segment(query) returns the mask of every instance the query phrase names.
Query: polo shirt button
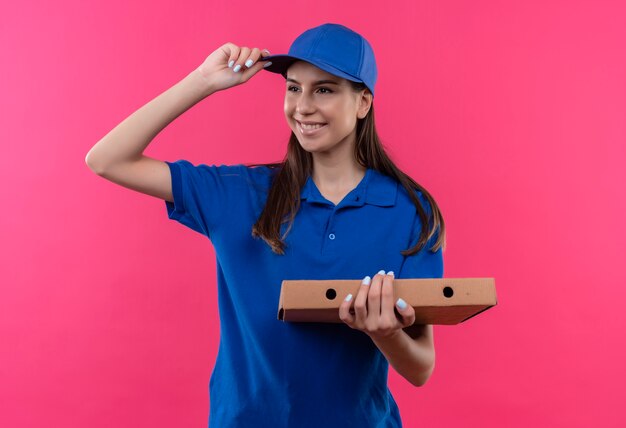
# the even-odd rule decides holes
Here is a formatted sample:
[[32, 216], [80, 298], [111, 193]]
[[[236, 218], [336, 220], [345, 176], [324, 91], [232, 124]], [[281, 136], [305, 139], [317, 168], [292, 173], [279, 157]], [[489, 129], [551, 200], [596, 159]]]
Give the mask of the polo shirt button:
[[334, 240], [335, 238], [335, 234], [331, 233], [330, 235], [329, 233], [329, 239]]

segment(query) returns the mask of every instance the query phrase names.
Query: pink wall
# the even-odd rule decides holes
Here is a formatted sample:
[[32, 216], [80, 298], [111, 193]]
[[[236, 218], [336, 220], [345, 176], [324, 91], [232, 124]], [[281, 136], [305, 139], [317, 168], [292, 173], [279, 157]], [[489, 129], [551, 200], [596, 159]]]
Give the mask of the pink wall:
[[[398, 163], [437, 198], [448, 226], [445, 277], [495, 276], [500, 305], [462, 325], [435, 327], [437, 368], [427, 385], [417, 389], [393, 372], [389, 380], [407, 427], [616, 427], [626, 426], [623, 398], [626, 352], [624, 341], [626, 164], [626, 8], [621, 1], [463, 1], [339, 2], [142, 2], [110, 1], [94, 6], [86, 1], [4, 3], [0, 8], [0, 93], [1, 195], [0, 234], [0, 427], [202, 427], [208, 418], [208, 382], [217, 350], [219, 330], [215, 286], [215, 260], [211, 242], [167, 218], [164, 202], [120, 187], [94, 175], [83, 162], [88, 149], [124, 118], [184, 77], [225, 41], [283, 52], [302, 30], [327, 21], [343, 23], [364, 34], [373, 44], [379, 65], [376, 108], [380, 135]], [[246, 84], [215, 95], [192, 108], [157, 137], [145, 154], [161, 159], [213, 163], [266, 162], [281, 159], [289, 132], [282, 113], [283, 80], [265, 71]]]

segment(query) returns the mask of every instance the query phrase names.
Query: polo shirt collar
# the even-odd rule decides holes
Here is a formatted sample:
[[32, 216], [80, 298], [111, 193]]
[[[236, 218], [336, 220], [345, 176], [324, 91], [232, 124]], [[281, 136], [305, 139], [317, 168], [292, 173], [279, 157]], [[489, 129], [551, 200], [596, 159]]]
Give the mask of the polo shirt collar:
[[[373, 169], [368, 168], [365, 175], [359, 184], [344, 199], [340, 204], [342, 206], [361, 206], [365, 204], [380, 206], [394, 206], [396, 201], [398, 182], [392, 178], [385, 175]], [[312, 179], [310, 175], [301, 190], [301, 199], [311, 203], [318, 203], [329, 204], [330, 202], [323, 197]]]

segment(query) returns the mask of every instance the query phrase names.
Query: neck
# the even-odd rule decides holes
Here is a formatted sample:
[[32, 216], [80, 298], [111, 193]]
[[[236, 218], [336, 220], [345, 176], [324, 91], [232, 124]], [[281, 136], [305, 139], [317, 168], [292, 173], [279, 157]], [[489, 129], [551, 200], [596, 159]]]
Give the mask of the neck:
[[344, 164], [326, 165], [319, 164], [314, 166], [312, 178], [318, 188], [322, 191], [326, 190], [332, 193], [333, 192], [349, 189], [353, 189], [362, 179], [365, 176], [366, 168], [353, 162]]

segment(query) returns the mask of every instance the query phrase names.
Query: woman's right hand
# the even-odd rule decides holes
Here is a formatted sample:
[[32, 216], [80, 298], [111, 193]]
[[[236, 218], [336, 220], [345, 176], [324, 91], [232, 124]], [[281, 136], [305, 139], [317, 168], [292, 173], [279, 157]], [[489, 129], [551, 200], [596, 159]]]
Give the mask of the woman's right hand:
[[[208, 56], [204, 62], [197, 69], [200, 74], [207, 83], [208, 87], [213, 92], [226, 89], [246, 82], [254, 75], [261, 70], [268, 61], [258, 61], [259, 58], [269, 56], [270, 52], [266, 49], [262, 51], [257, 48], [240, 47], [232, 43], [228, 42], [221, 46]], [[252, 59], [252, 64], [248, 67], [245, 62]], [[232, 60], [231, 67], [228, 65]], [[238, 71], [234, 71], [239, 66]]]

